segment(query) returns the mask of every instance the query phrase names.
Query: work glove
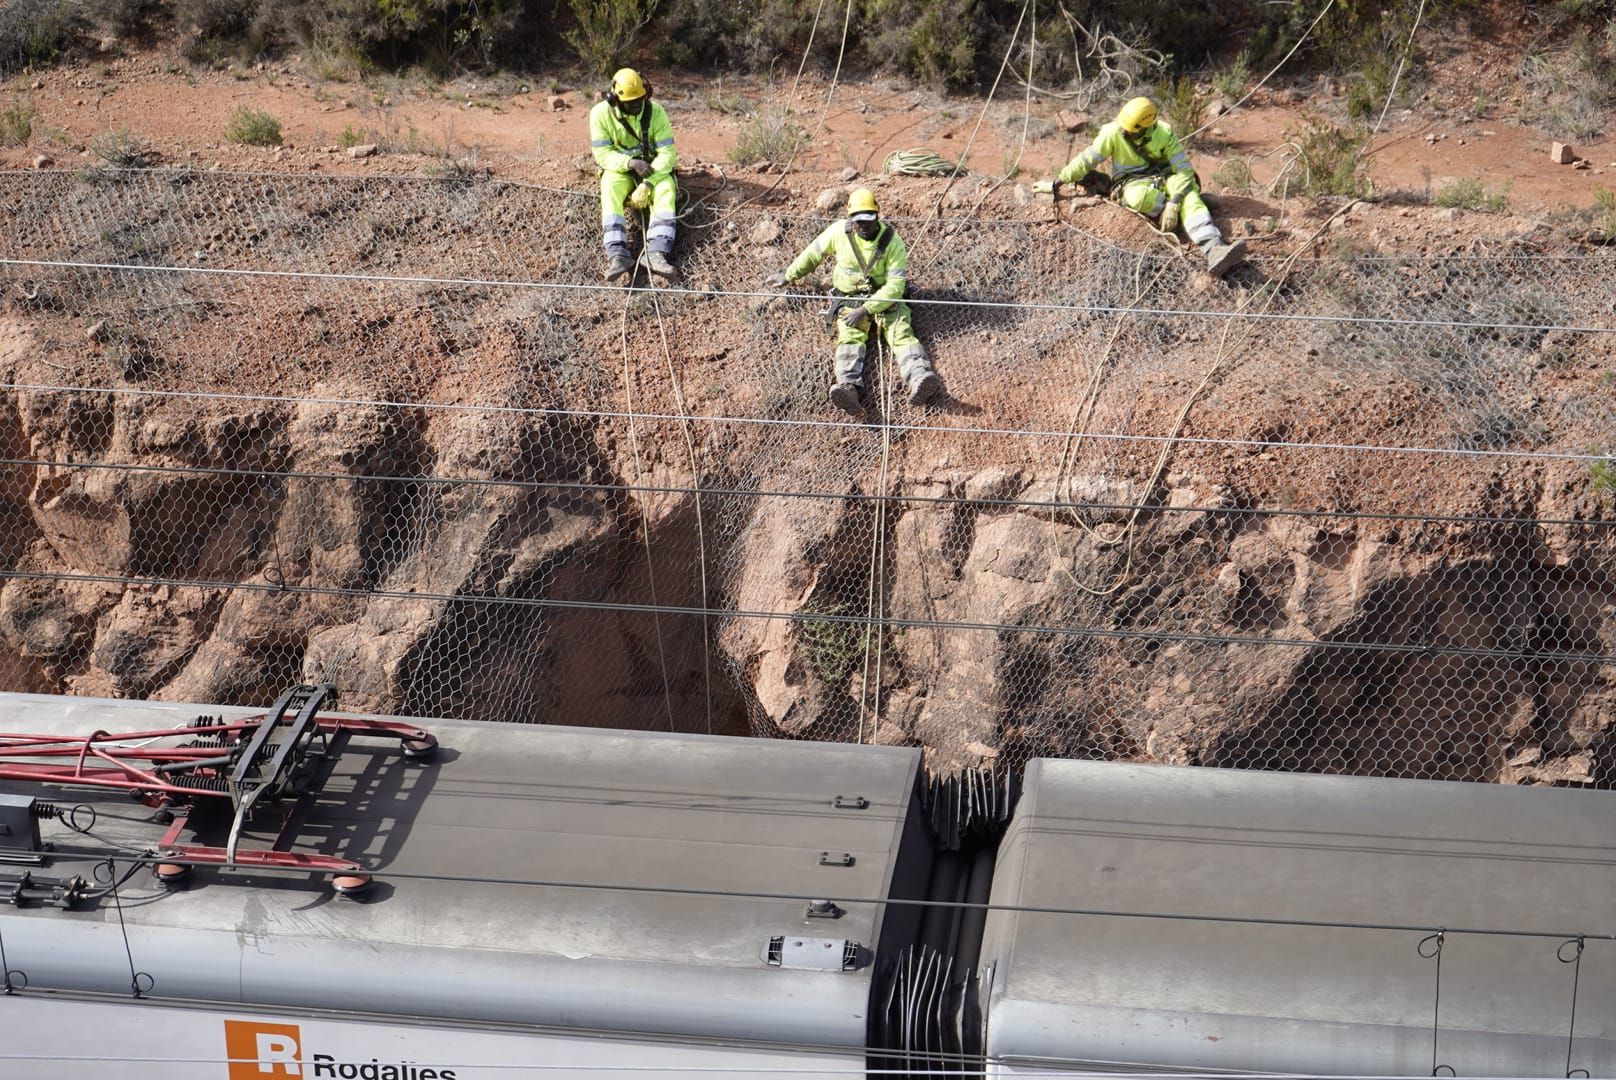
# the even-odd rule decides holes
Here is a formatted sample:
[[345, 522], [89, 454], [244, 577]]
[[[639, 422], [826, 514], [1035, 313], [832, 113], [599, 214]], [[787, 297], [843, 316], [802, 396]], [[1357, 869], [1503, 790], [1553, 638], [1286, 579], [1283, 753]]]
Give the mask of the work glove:
[[769, 275], [766, 280], [767, 284], [773, 287], [783, 287], [789, 284], [789, 280], [784, 272], [776, 272]]
[[646, 182], [641, 181], [631, 194], [628, 201], [633, 208], [640, 210], [645, 210], [650, 206], [652, 198], [651, 186]]
[[1181, 202], [1170, 198], [1160, 213], [1159, 228], [1164, 232], [1171, 233], [1175, 231], [1179, 225], [1181, 214]]
[[632, 158], [628, 164], [628, 168], [638, 177], [642, 179], [650, 174], [652, 170], [650, 163], [640, 158]]
[[1057, 179], [1053, 180], [1043, 180], [1035, 182], [1032, 186], [1033, 193], [1038, 194], [1048, 194], [1052, 196], [1058, 196], [1062, 181]]
[[840, 315], [840, 319], [851, 327], [861, 328], [870, 320], [870, 314], [865, 306], [861, 305], [850, 308], [844, 308]]

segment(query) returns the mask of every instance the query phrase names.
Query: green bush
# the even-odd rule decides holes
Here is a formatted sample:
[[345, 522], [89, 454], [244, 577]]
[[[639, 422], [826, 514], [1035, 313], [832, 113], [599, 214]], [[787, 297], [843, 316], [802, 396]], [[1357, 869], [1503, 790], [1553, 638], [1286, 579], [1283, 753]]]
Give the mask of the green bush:
[[346, 148], [370, 142], [368, 130], [348, 123], [338, 135], [338, 143], [341, 147]]
[[1393, 77], [1396, 73], [1395, 62], [1385, 54], [1378, 54], [1367, 59], [1350, 74], [1346, 86], [1346, 109], [1349, 117], [1355, 120], [1370, 121], [1377, 118], [1387, 107], [1387, 101], [1395, 92], [1400, 96], [1406, 84], [1401, 82], [1394, 88]]
[[66, 50], [84, 25], [83, 17], [75, 5], [54, 0], [11, 0], [0, 7], [0, 76], [6, 76], [25, 67], [53, 62]]
[[260, 53], [267, 45], [266, 36], [269, 28], [259, 11], [259, 0], [171, 0], [174, 25], [181, 53], [194, 64], [216, 64], [231, 56], [246, 57]]
[[163, 17], [162, 9], [164, 5], [154, 0], [77, 0], [77, 7], [86, 24], [98, 33], [111, 35], [117, 38], [133, 38], [148, 35]]
[[1247, 194], [1252, 190], [1253, 178], [1249, 164], [1243, 158], [1228, 158], [1221, 162], [1212, 177], [1213, 190]]
[[[790, 0], [670, 0], [664, 8], [658, 29], [657, 57], [672, 66], [734, 68], [751, 71], [767, 71], [777, 61], [790, 61], [793, 73], [809, 38], [815, 7]], [[839, 35], [816, 33], [813, 45], [815, 57], [833, 59]], [[821, 20], [820, 31], [824, 31], [827, 24]]]
[[1186, 137], [1200, 128], [1205, 120], [1207, 101], [1198, 91], [1194, 80], [1186, 76], [1180, 76], [1175, 79], [1156, 86], [1154, 92], [1155, 98], [1173, 130], [1181, 137]]
[[631, 60], [633, 45], [640, 32], [655, 14], [660, 0], [567, 0], [577, 25], [564, 36], [585, 66], [595, 75], [606, 75]]
[[1308, 194], [1360, 196], [1368, 192], [1368, 183], [1361, 170], [1361, 152], [1367, 141], [1367, 131], [1342, 129], [1317, 115], [1304, 115], [1302, 129], [1289, 134], [1296, 156], [1296, 165], [1301, 171], [1300, 189]]
[[228, 141], [241, 144], [260, 146], [279, 146], [282, 142], [281, 122], [269, 113], [242, 106], [232, 113], [226, 125], [225, 136]]
[[1616, 493], [1616, 457], [1602, 461], [1592, 463], [1589, 468], [1592, 485], [1596, 491]]
[[833, 686], [841, 683], [862, 661], [872, 629], [867, 625], [836, 619], [813, 618], [816, 615], [848, 616], [853, 613], [846, 603], [821, 603], [803, 607], [799, 628], [810, 666], [824, 682]]
[[1600, 134], [1605, 128], [1610, 109], [1616, 105], [1616, 67], [1598, 39], [1584, 30], [1577, 30], [1562, 49], [1527, 56], [1523, 64], [1523, 77], [1529, 91], [1522, 110], [1523, 118], [1542, 126], [1554, 134], [1573, 139], [1585, 139]]
[[807, 133], [784, 107], [770, 105], [762, 109], [743, 127], [729, 156], [736, 164], [747, 165], [764, 162], [774, 165], [783, 164], [792, 158], [807, 138]]
[[1499, 212], [1506, 208], [1508, 203], [1507, 190], [1488, 191], [1479, 180], [1468, 178], [1459, 178], [1451, 181], [1436, 191], [1433, 196], [1433, 202], [1438, 206], [1488, 212]]
[[979, 24], [981, 3], [971, 0], [865, 0], [864, 15], [868, 27], [866, 49], [875, 56], [889, 58], [892, 65], [936, 90], [962, 89], [977, 82], [980, 63], [989, 64]]
[[559, 0], [485, 0], [476, 4], [456, 0], [170, 0], [185, 55], [195, 63], [218, 63], [229, 57], [247, 57], [294, 46], [325, 72], [374, 65], [391, 68], [418, 66], [441, 74], [467, 64], [485, 67], [504, 62], [526, 65], [535, 60], [537, 41], [553, 36]]
[[1242, 49], [1233, 62], [1226, 68], [1213, 74], [1212, 81], [1215, 89], [1231, 104], [1243, 96], [1252, 77], [1250, 49]]
[[88, 150], [98, 159], [112, 168], [125, 169], [147, 168], [157, 163], [159, 155], [145, 140], [127, 128], [120, 128], [97, 134], [88, 141]]
[[16, 100], [13, 104], [0, 111], [0, 145], [9, 146], [24, 146], [32, 139], [37, 112], [32, 104], [22, 100]]
[[1595, 229], [1604, 242], [1616, 241], [1616, 192], [1602, 187], [1595, 191]]

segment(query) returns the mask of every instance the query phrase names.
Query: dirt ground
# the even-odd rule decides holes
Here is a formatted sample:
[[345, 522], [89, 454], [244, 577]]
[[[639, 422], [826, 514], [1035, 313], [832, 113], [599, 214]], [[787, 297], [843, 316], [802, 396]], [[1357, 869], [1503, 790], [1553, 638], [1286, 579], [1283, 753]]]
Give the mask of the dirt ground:
[[[93, 159], [87, 145], [99, 133], [125, 129], [150, 143], [165, 165], [294, 171], [414, 172], [453, 160], [470, 161], [502, 177], [576, 188], [592, 187], [592, 170], [577, 163], [587, 149], [586, 115], [597, 87], [544, 77], [525, 84], [516, 77], [438, 83], [391, 77], [359, 82], [318, 77], [298, 58], [225, 70], [195, 69], [170, 52], [118, 54], [12, 78], [0, 92], [8, 103], [30, 103], [38, 114], [31, 144], [0, 151], [5, 167], [30, 168], [42, 159], [67, 168]], [[655, 91], [673, 116], [683, 168], [735, 175], [730, 150], [759, 105], [787, 106], [815, 138], [793, 167], [786, 191], [807, 202], [850, 169], [865, 177], [878, 174], [885, 156], [897, 149], [926, 145], [947, 157], [964, 156], [972, 173], [999, 177], [1018, 164], [1023, 181], [1049, 175], [1080, 149], [1107, 114], [1063, 110], [1061, 100], [1026, 100], [1018, 85], [1008, 85], [984, 108], [982, 97], [942, 97], [891, 77], [831, 80], [812, 73], [795, 82], [648, 72]], [[1453, 178], [1478, 179], [1488, 192], [1507, 195], [1507, 215], [1527, 219], [1593, 205], [1599, 188], [1616, 188], [1616, 138], [1574, 147], [1580, 164], [1551, 163], [1549, 134], [1522, 122], [1521, 43], [1473, 38], [1422, 70], [1417, 107], [1391, 109], [1365, 156], [1375, 191], [1416, 205]], [[1340, 116], [1340, 87], [1326, 79], [1289, 82], [1281, 74], [1236, 109], [1215, 118], [1191, 148], [1207, 187], [1223, 161], [1239, 156], [1249, 164], [1259, 192], [1278, 170], [1287, 138], [1311, 113]], [[283, 124], [284, 146], [268, 148], [234, 145], [223, 137], [227, 119], [241, 105], [267, 111]], [[1273, 199], [1260, 196], [1245, 206], [1235, 200], [1226, 212], [1234, 217], [1271, 215]], [[356, 141], [381, 145], [377, 156], [352, 159], [341, 144]], [[1007, 192], [983, 213], [1015, 213]]]

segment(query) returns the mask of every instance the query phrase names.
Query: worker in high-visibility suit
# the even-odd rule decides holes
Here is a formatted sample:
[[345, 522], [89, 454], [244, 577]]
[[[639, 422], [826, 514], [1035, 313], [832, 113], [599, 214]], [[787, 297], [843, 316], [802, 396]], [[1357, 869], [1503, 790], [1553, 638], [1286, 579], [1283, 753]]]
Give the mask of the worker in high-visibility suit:
[[1110, 194], [1132, 210], [1156, 221], [1163, 232], [1172, 233], [1182, 224], [1187, 237], [1205, 252], [1209, 272], [1220, 277], [1242, 261], [1245, 248], [1244, 241], [1226, 245], [1200, 193], [1198, 181], [1187, 154], [1168, 123], [1159, 118], [1157, 106], [1147, 97], [1137, 97], [1124, 104], [1113, 122], [1103, 125], [1092, 144], [1062, 169], [1055, 180], [1034, 184], [1034, 190], [1058, 195], [1061, 184], [1084, 182], [1102, 162], [1111, 161]]
[[608, 261], [604, 276], [609, 282], [631, 272], [634, 265], [627, 239], [626, 204], [651, 212], [645, 232], [646, 264], [651, 273], [671, 279], [676, 272], [669, 258], [675, 242], [677, 185], [673, 173], [677, 158], [671, 124], [662, 105], [652, 100], [650, 89], [638, 72], [625, 67], [616, 72], [605, 98], [591, 109], [589, 118], [592, 155], [601, 170], [601, 204], [603, 239]]
[[907, 290], [908, 257], [904, 242], [890, 224], [882, 222], [873, 192], [861, 187], [850, 194], [847, 218], [829, 225], [801, 252], [785, 271], [769, 275], [769, 284], [780, 287], [808, 275], [829, 256], [835, 257], [832, 278], [837, 346], [834, 357], [834, 379], [829, 394], [832, 403], [850, 413], [859, 413], [864, 382], [866, 349], [871, 322], [876, 323], [895, 357], [911, 403], [923, 404], [943, 389], [926, 350], [914, 333], [909, 306], [902, 302]]

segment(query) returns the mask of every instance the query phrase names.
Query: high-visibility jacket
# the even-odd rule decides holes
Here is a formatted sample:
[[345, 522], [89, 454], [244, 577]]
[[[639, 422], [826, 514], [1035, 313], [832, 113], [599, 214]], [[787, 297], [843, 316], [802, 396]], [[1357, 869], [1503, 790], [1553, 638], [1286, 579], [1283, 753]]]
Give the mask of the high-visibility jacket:
[[1133, 176], [1177, 174], [1193, 182], [1194, 171], [1187, 154], [1167, 123], [1159, 120], [1141, 137], [1131, 143], [1118, 123], [1112, 121], [1101, 128], [1092, 144], [1059, 172], [1058, 179], [1066, 184], [1081, 181], [1092, 170], [1108, 159], [1112, 163], [1111, 174], [1114, 182], [1124, 181]]
[[872, 313], [880, 313], [904, 297], [907, 284], [908, 259], [905, 244], [890, 224], [883, 222], [875, 239], [865, 240], [858, 236], [848, 220], [840, 220], [827, 227], [798, 255], [785, 272], [788, 281], [794, 281], [813, 271], [829, 254], [835, 257], [832, 283], [837, 292], [868, 297], [863, 306]]
[[626, 116], [605, 100], [593, 106], [590, 113], [591, 152], [598, 166], [605, 172], [628, 172], [630, 159], [641, 158], [651, 164], [651, 179], [671, 173], [677, 160], [671, 123], [663, 106], [653, 100], [650, 104], [648, 116], [636, 117]]

